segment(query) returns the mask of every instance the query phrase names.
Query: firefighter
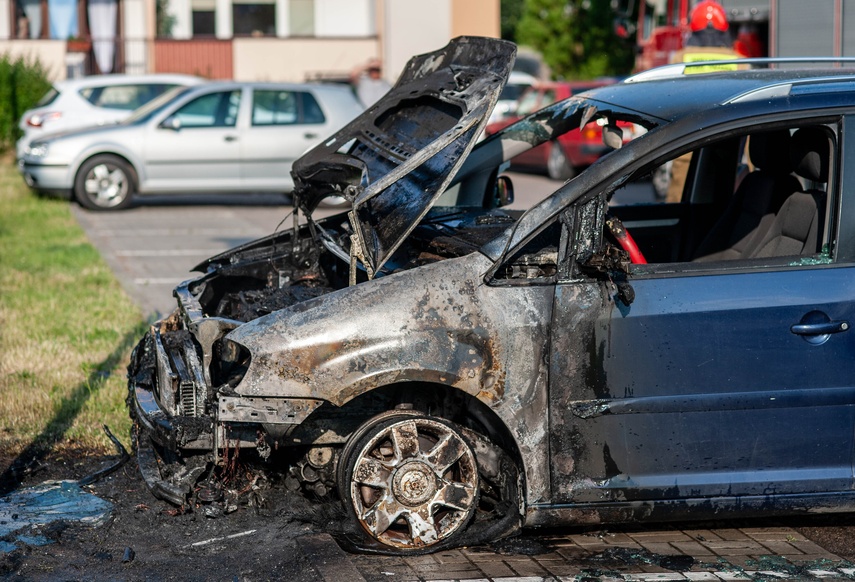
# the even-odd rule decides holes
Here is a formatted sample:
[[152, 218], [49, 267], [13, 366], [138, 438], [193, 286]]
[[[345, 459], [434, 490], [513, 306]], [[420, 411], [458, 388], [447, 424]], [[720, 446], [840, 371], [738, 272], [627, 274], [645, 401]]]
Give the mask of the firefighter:
[[[728, 60], [745, 57], [733, 49], [733, 44], [729, 31], [729, 26], [726, 13], [723, 7], [713, 0], [703, 0], [695, 6], [690, 15], [689, 24], [691, 32], [684, 44], [684, 48], [673, 55], [672, 62], [691, 62], [721, 60]], [[731, 70], [736, 69], [735, 65], [726, 66], [694, 67], [688, 70], [687, 73], [710, 72], [716, 70]]]
[[703, 0], [695, 6], [690, 15], [690, 23], [691, 34], [686, 42], [686, 46], [699, 47], [709, 47], [730, 48], [732, 43], [728, 32], [729, 26], [726, 13], [722, 6], [713, 0]]

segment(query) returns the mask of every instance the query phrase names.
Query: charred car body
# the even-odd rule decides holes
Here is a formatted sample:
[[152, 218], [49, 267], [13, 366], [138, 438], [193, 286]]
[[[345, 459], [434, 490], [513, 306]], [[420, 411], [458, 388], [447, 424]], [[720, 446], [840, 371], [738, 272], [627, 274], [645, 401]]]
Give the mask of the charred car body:
[[[506, 535], [523, 526], [851, 509], [855, 412], [852, 278], [855, 255], [855, 205], [842, 194], [855, 178], [843, 153], [855, 109], [855, 76], [845, 68], [736, 70], [686, 76], [681, 66], [585, 93], [538, 112], [473, 147], [510, 69], [515, 47], [499, 40], [460, 38], [439, 51], [413, 59], [389, 95], [294, 165], [297, 204], [309, 221], [213, 257], [198, 267], [204, 274], [175, 288], [178, 310], [153, 326], [131, 357], [129, 402], [138, 430], [138, 457], [147, 483], [156, 495], [181, 505], [191, 498], [196, 480], [229, 449], [255, 448], [262, 457], [286, 446], [302, 455], [291, 472], [304, 488], [322, 495], [336, 489], [354, 520], [378, 548], [397, 553], [430, 550]], [[510, 184], [500, 173], [512, 156], [588, 123], [598, 123], [613, 151], [525, 213], [501, 209]], [[683, 192], [680, 204], [608, 205], [628, 188], [651, 188], [650, 175], [673, 160], [671, 185]], [[351, 200], [351, 212], [316, 221], [310, 215], [320, 200], [333, 192]], [[622, 126], [646, 129], [624, 145]]]

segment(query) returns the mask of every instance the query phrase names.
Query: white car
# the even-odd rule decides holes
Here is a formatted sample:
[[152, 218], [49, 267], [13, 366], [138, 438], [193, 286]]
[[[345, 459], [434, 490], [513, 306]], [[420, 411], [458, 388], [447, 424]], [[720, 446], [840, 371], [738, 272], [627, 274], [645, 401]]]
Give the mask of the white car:
[[527, 73], [520, 71], [512, 71], [505, 86], [500, 94], [495, 107], [488, 120], [488, 124], [501, 120], [514, 114], [519, 99], [525, 90], [537, 83], [537, 79], [533, 76]]
[[119, 124], [45, 136], [33, 141], [23, 154], [21, 170], [27, 183], [38, 191], [72, 194], [81, 205], [96, 210], [125, 208], [139, 194], [235, 192], [289, 192], [295, 187], [290, 173], [291, 163], [324, 138], [341, 128], [364, 110], [350, 88], [343, 85], [265, 83], [213, 82], [198, 86], [175, 89], [139, 109]]
[[115, 74], [91, 76], [55, 82], [34, 108], [25, 111], [19, 122], [19, 127], [24, 133], [16, 146], [17, 159], [21, 159], [25, 150], [32, 140], [43, 135], [90, 126], [115, 123], [129, 116], [131, 112], [174, 87], [195, 85], [205, 82], [202, 78], [186, 75], [172, 74], [132, 75]]

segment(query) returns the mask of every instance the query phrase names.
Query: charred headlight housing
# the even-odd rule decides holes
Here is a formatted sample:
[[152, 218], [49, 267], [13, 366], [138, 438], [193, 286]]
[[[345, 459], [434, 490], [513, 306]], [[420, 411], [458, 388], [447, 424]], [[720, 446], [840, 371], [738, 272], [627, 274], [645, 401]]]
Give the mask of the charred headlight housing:
[[213, 383], [218, 386], [227, 385], [233, 388], [241, 382], [250, 364], [251, 356], [249, 350], [240, 344], [227, 338], [222, 338], [214, 343], [214, 349], [215, 359], [211, 370]]

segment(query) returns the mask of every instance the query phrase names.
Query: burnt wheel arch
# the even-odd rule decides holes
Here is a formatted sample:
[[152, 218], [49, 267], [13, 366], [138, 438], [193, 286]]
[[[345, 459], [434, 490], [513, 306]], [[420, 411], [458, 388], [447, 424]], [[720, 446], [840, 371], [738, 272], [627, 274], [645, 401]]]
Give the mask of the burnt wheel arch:
[[[467, 544], [483, 543], [513, 534], [522, 527], [524, 512], [521, 507], [526, 491], [524, 462], [515, 440], [503, 421], [489, 406], [469, 394], [445, 385], [415, 382], [383, 386], [355, 398], [333, 411], [343, 415], [360, 415], [362, 423], [351, 431], [339, 457], [339, 465], [336, 470], [336, 487], [341, 492], [344, 479], [341, 462], [365, 435], [367, 429], [381, 421], [422, 415], [440, 418], [458, 425], [475, 452], [481, 480], [481, 491], [478, 508], [465, 536]], [[351, 539], [355, 546], [368, 551], [384, 553], [390, 551], [376, 543], [371, 547]]]

